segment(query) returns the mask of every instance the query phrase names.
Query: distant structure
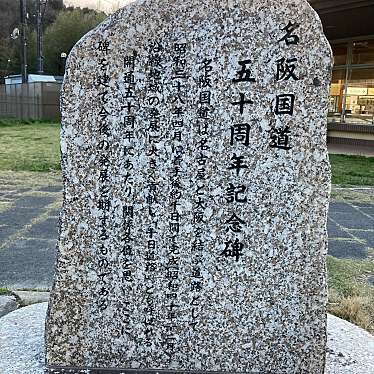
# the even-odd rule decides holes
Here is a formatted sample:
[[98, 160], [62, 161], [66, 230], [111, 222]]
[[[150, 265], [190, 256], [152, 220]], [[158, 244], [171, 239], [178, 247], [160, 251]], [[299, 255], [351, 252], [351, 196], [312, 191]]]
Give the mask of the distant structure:
[[373, 22], [374, 12], [374, 1], [348, 0], [309, 0], [310, 3], [319, 14], [327, 37], [331, 45], [334, 56], [334, 65], [330, 90], [330, 98], [328, 118], [328, 142], [331, 144], [347, 146], [352, 148], [363, 147], [373, 150], [374, 144], [374, 26]]
[[83, 8], [85, 7], [102, 11], [108, 14], [113, 12], [136, 0], [63, 0], [64, 6], [71, 6]]
[[[43, 75], [33, 74], [29, 74], [28, 77], [28, 82], [31, 83], [43, 82], [56, 83], [62, 83], [63, 77], [64, 76]], [[5, 85], [20, 84], [22, 83], [22, 75], [18, 74], [19, 75], [10, 75], [6, 77], [5, 78]]]

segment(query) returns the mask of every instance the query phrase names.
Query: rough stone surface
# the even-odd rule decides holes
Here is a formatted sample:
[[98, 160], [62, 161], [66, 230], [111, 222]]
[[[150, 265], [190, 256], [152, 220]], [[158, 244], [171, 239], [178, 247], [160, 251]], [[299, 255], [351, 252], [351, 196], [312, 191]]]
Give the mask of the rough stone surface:
[[41, 303], [19, 309], [5, 316], [0, 319], [0, 373], [5, 374], [44, 374], [43, 368], [44, 366], [44, 334], [45, 318], [47, 307], [47, 303]]
[[[47, 309], [47, 302], [22, 308], [0, 319], [0, 373], [5, 374], [44, 374], [44, 322]], [[326, 369], [325, 374], [374, 374], [374, 337], [356, 326], [334, 316], [328, 315], [327, 323], [328, 341], [327, 346]]]
[[45, 292], [25, 291], [14, 291], [15, 294], [20, 298], [22, 305], [26, 306], [29, 305], [38, 303], [47, 302], [49, 299], [50, 292]]
[[326, 143], [326, 117], [332, 60], [331, 51], [317, 15], [306, 1], [294, 0], [167, 1], [145, 0], [130, 5], [114, 15], [81, 40], [70, 55], [62, 95], [62, 135], [61, 144], [65, 194], [62, 212], [56, 278], [51, 296], [47, 335], [47, 358], [49, 365], [110, 368], [150, 368], [193, 371], [323, 373], [326, 335], [326, 317], [325, 256], [327, 251], [326, 228], [330, 175]]
[[18, 307], [18, 305], [15, 297], [13, 296], [0, 296], [0, 317], [1, 317], [17, 309]]
[[364, 330], [348, 322], [329, 314], [328, 319], [328, 333], [326, 374], [374, 374], [374, 337]]

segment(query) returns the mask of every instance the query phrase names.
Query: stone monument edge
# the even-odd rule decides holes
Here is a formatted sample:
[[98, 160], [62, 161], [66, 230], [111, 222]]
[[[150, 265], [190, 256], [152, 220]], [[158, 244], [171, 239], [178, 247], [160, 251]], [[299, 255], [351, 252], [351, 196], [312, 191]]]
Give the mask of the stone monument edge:
[[136, 369], [114, 368], [104, 368], [82, 367], [74, 367], [46, 366], [46, 374], [280, 374], [279, 372], [271, 371], [272, 372], [265, 371], [267, 372], [261, 371], [262, 372], [254, 371], [249, 372], [223, 371], [213, 371], [191, 370], [183, 370], [161, 369]]

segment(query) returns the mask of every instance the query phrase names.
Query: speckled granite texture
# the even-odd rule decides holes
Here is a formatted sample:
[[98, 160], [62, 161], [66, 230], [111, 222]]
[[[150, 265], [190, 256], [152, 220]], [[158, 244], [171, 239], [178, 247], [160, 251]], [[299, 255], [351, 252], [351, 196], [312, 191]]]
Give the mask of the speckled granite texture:
[[[46, 302], [25, 307], [11, 313], [0, 319], [0, 374], [45, 374], [44, 367], [44, 344], [43, 340], [45, 319], [47, 307]], [[374, 374], [374, 337], [355, 325], [328, 314], [327, 325], [327, 333], [328, 337], [325, 374]], [[83, 374], [95, 374], [86, 370]], [[74, 374], [81, 373], [76, 370]]]
[[55, 281], [49, 307], [46, 336], [47, 363], [51, 366], [60, 366], [229, 372], [322, 373], [324, 369], [326, 336], [326, 281], [325, 277], [326, 229], [330, 174], [326, 144], [326, 118], [332, 61], [331, 52], [317, 15], [304, 0], [196, 1], [146, 1], [135, 2], [112, 16], [80, 41], [69, 56], [62, 96], [62, 162], [65, 192]]

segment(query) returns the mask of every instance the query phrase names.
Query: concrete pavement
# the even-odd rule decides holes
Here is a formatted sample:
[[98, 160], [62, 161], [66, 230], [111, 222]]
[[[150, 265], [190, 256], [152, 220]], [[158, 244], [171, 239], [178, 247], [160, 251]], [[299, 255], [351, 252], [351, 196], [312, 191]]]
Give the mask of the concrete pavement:
[[[0, 286], [12, 289], [27, 289], [48, 290], [52, 283], [54, 263], [56, 251], [56, 242], [58, 235], [58, 217], [62, 199], [62, 189], [61, 182], [52, 181], [47, 185], [40, 184], [32, 187], [25, 187], [21, 185], [6, 185], [1, 187], [0, 198]], [[328, 227], [329, 237], [329, 254], [337, 258], [367, 259], [374, 258], [374, 189], [363, 189], [360, 193], [364, 198], [347, 201], [339, 199], [339, 189], [335, 194], [336, 200], [331, 202], [330, 207]], [[369, 276], [369, 281], [374, 284], [374, 274]], [[348, 194], [345, 188], [343, 193]]]

